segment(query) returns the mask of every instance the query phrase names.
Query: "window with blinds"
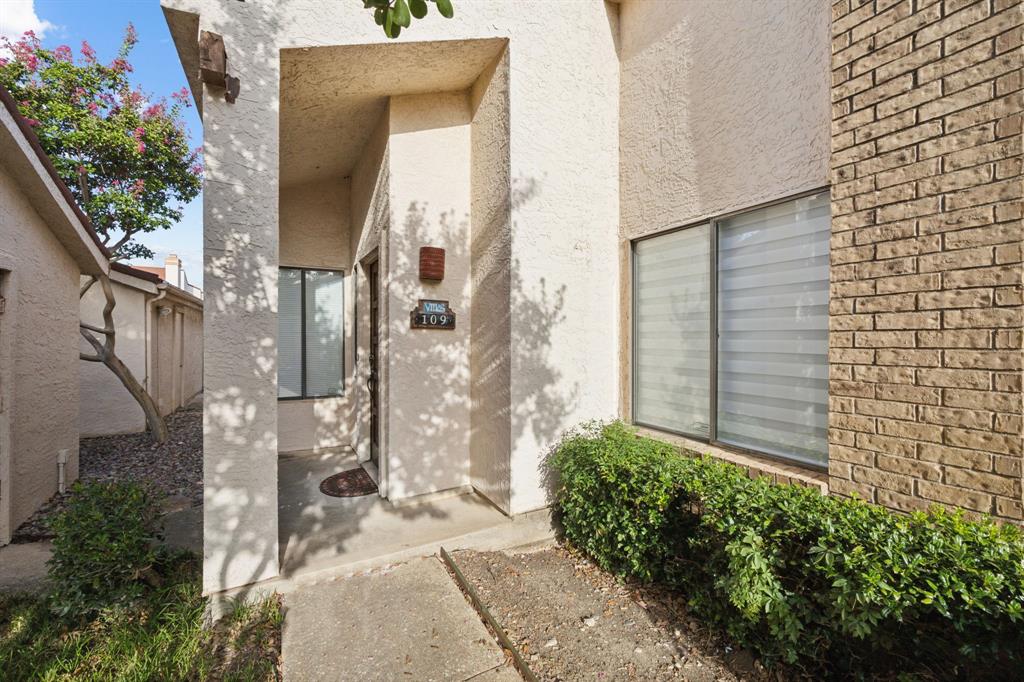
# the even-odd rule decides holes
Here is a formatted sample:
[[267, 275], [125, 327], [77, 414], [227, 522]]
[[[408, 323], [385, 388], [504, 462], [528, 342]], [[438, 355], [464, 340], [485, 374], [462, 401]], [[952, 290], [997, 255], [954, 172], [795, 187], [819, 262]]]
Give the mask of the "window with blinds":
[[344, 374], [343, 325], [344, 321], [343, 273], [339, 271], [293, 268], [281, 268], [279, 277], [278, 394], [279, 399], [296, 399], [334, 396], [343, 394]]
[[639, 422], [708, 438], [710, 419], [710, 232], [708, 224], [637, 242], [634, 253], [635, 271], [634, 285], [635, 361], [635, 419]]
[[828, 192], [820, 193], [635, 242], [634, 249], [634, 420], [638, 423], [819, 466], [827, 464], [828, 337], [828, 278], [830, 215]]

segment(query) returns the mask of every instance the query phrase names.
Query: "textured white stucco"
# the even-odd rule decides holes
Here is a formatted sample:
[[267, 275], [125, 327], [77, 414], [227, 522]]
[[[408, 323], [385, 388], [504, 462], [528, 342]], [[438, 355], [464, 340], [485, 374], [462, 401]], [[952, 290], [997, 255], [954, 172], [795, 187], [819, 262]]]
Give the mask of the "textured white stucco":
[[4, 474], [2, 504], [7, 506], [0, 516], [0, 544], [6, 543], [15, 529], [58, 490], [58, 451], [68, 450], [67, 483], [74, 481], [78, 474], [78, 295], [79, 267], [27, 197], [25, 189], [11, 172], [10, 157], [0, 159], [0, 266], [6, 310], [0, 317], [0, 344], [5, 367], [0, 368], [0, 387], [4, 401], [0, 415], [6, 423], [7, 434], [0, 434], [0, 459], [0, 474]]
[[621, 7], [621, 81], [620, 114], [622, 233], [630, 238], [748, 207], [828, 184], [830, 60], [829, 3], [822, 0], [728, 0], [625, 0]]
[[[469, 341], [471, 328], [469, 235], [470, 225], [470, 110], [467, 92], [395, 97], [391, 99], [389, 152], [391, 224], [388, 236], [388, 279], [389, 323], [386, 361], [388, 366], [388, 421], [387, 474], [388, 498], [394, 500], [469, 484]], [[455, 330], [411, 329], [409, 314], [420, 298], [448, 300], [458, 319]], [[446, 250], [445, 280], [435, 283], [419, 280], [418, 255], [421, 246], [437, 246]]]
[[[613, 416], [619, 383], [617, 334], [618, 116], [617, 5], [598, 2], [574, 2], [572, 11], [554, 12], [545, 0], [478, 0], [461, 4], [454, 19], [446, 20], [433, 13], [390, 43], [359, 3], [304, 0], [281, 4], [208, 0], [165, 0], [164, 4], [187, 14], [169, 13], [170, 20], [198, 13], [200, 28], [224, 35], [231, 74], [240, 78], [242, 92], [234, 105], [225, 104], [218, 91], [204, 92], [204, 149], [208, 166], [204, 200], [207, 299], [206, 428], [205, 587], [212, 591], [264, 578], [277, 572], [276, 482], [277, 420], [275, 350], [278, 241], [280, 50], [324, 46], [406, 43], [501, 38], [508, 40], [509, 102], [509, 174], [512, 186], [509, 302], [511, 491], [509, 509], [514, 514], [546, 504], [541, 468], [545, 452], [565, 428], [588, 419]], [[411, 302], [388, 291], [388, 325], [407, 324]], [[432, 427], [433, 393], [422, 393], [414, 416]], [[384, 253], [397, 245], [384, 240], [380, 246], [389, 267], [413, 255]], [[409, 205], [392, 204], [396, 230]], [[465, 211], [469, 206], [469, 168], [466, 164]], [[443, 475], [447, 481], [469, 475], [466, 471]], [[393, 407], [384, 420], [402, 417]], [[391, 393], [401, 382], [388, 380]]]
[[472, 122], [471, 127], [471, 187], [472, 195], [471, 228], [472, 320], [470, 361], [471, 395], [470, 445], [472, 485], [506, 513], [510, 512], [511, 496], [510, 454], [511, 450], [510, 393], [511, 376], [510, 313], [511, 190], [509, 136], [509, 58], [506, 49], [475, 82], [471, 91]]

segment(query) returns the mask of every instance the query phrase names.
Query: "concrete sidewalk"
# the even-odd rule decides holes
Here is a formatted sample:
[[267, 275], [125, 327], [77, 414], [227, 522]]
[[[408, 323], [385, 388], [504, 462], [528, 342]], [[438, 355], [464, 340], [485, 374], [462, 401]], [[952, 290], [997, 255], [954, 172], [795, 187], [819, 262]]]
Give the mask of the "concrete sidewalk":
[[0, 548], [0, 592], [31, 592], [42, 588], [45, 584], [47, 573], [46, 563], [52, 555], [52, 543], [47, 541], [21, 544], [10, 544]]
[[323, 680], [437, 680], [512, 681], [521, 679], [437, 557], [430, 557], [349, 577], [308, 585], [284, 595], [285, 611], [282, 647], [284, 680], [289, 681]]

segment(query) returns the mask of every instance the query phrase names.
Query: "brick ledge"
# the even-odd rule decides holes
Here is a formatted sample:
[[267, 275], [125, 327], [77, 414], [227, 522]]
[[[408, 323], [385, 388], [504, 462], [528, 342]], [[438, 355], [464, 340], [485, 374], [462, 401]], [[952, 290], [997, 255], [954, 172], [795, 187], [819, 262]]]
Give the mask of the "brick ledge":
[[793, 464], [787, 464], [768, 458], [729, 450], [674, 434], [646, 427], [637, 427], [637, 431], [640, 435], [664, 442], [688, 451], [709, 455], [714, 458], [732, 463], [746, 470], [749, 477], [768, 477], [775, 483], [790, 484], [816, 488], [823, 494], [828, 494], [828, 473]]

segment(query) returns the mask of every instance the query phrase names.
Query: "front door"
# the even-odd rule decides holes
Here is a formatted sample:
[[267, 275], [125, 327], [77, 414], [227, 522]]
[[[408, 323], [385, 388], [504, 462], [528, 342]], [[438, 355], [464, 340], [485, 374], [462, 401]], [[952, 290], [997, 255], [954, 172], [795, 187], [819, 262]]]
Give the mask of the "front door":
[[379, 302], [378, 289], [379, 285], [378, 262], [375, 261], [368, 266], [367, 275], [369, 286], [370, 309], [369, 322], [370, 329], [369, 358], [369, 377], [367, 382], [370, 398], [370, 460], [376, 467], [380, 476], [379, 451], [379, 370], [378, 366], [379, 350]]

